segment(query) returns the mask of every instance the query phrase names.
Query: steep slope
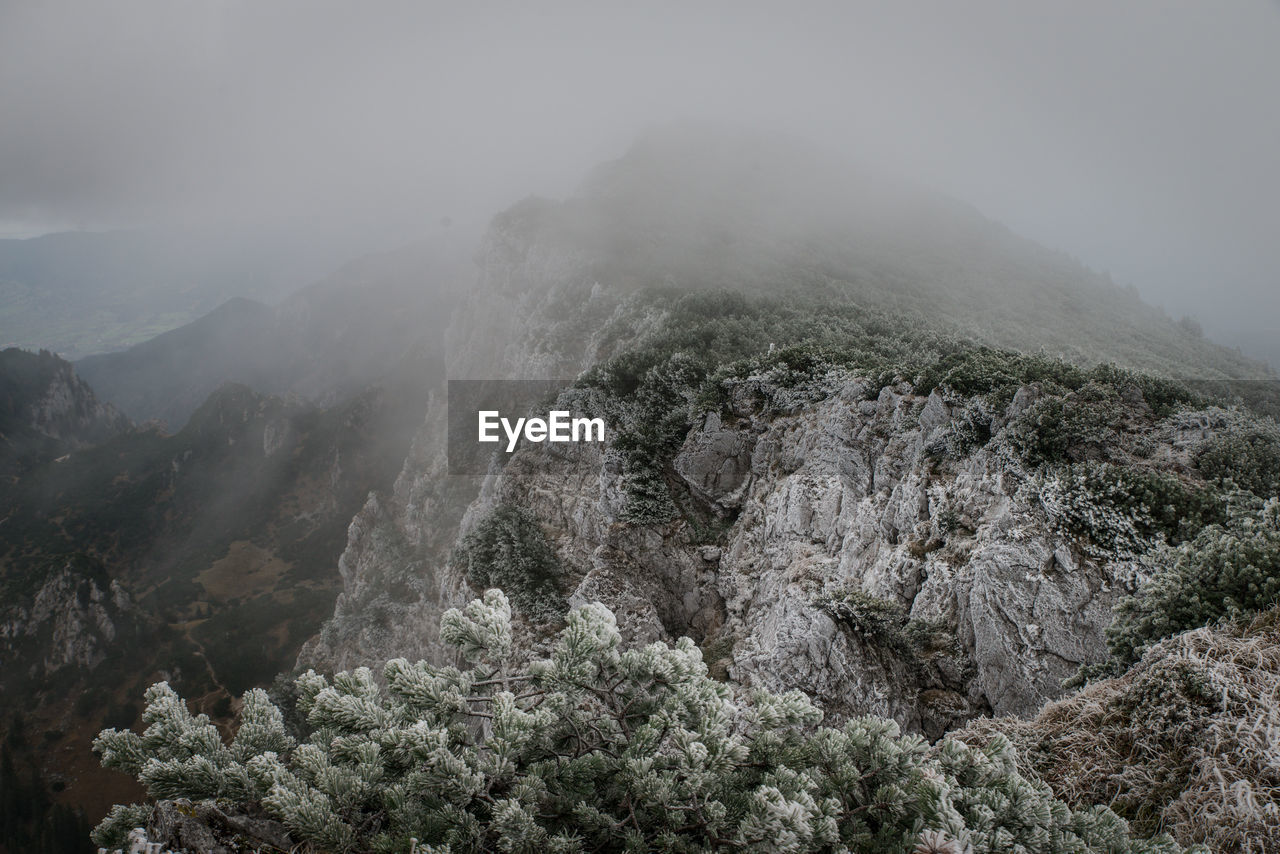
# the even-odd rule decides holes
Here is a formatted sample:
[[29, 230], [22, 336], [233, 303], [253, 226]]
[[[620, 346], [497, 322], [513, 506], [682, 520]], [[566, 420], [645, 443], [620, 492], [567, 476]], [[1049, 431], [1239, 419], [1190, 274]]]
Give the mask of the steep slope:
[[[816, 437], [832, 434], [819, 482], [836, 477], [840, 487], [810, 498], [845, 508], [827, 515], [796, 509], [809, 527], [789, 532], [772, 513], [791, 506], [789, 479], [776, 481], [784, 495], [761, 494], [757, 511], [727, 535], [744, 553], [793, 552], [775, 537], [822, 545], [823, 563], [866, 571], [878, 558], [900, 560], [904, 548], [939, 522], [919, 506], [932, 476], [920, 451], [924, 430], [905, 431], [894, 412], [924, 403], [933, 384], [904, 393], [899, 381], [942, 383], [945, 360], [961, 358], [978, 342], [1049, 352], [1086, 365], [1108, 360], [1173, 376], [1275, 380], [1265, 368], [1200, 338], [1069, 259], [1016, 237], [962, 205], [871, 178], [789, 140], [678, 126], [644, 138], [624, 158], [598, 168], [577, 196], [561, 203], [529, 198], [496, 218], [480, 253], [480, 281], [448, 333], [451, 378], [575, 377], [595, 365], [612, 365], [593, 384], [618, 399], [644, 394], [646, 377], [692, 371], [691, 399], [666, 400], [669, 410], [615, 410], [613, 425], [628, 435], [626, 445], [569, 471], [553, 456], [540, 486], [502, 499], [546, 509], [538, 520], [564, 542], [566, 564], [619, 584], [668, 575], [672, 594], [700, 604], [674, 607], [658, 621], [665, 633], [708, 637], [731, 616], [720, 603], [741, 601], [733, 571], [683, 544], [675, 556], [659, 524], [675, 524], [679, 511], [659, 506], [655, 515], [615, 506], [627, 484], [648, 483], [663, 506], [693, 490], [672, 467], [674, 456], [702, 415], [696, 386], [709, 378], [745, 377], [765, 354], [797, 352], [798, 364], [837, 366], [851, 376], [844, 397], [888, 395], [883, 409], [860, 415], [854, 400], [806, 420]], [[511, 477], [482, 480], [448, 474], [443, 452], [444, 412], [432, 409], [392, 493], [370, 501], [354, 521], [343, 563], [344, 588], [333, 622], [304, 651], [299, 663], [337, 669], [401, 654], [430, 656], [440, 610], [472, 595], [465, 578], [448, 564], [458, 538], [497, 504]], [[1098, 654], [1111, 598], [1093, 596], [1117, 570], [1094, 567], [1094, 581], [1072, 588], [1074, 630], [1060, 625], [1061, 642], [1033, 660], [1039, 674], [986, 674], [991, 683], [1029, 678], [1022, 688], [995, 688], [967, 698], [958, 715], [986, 707], [1028, 710], [1078, 664]], [[986, 496], [973, 521], [995, 512], [990, 569], [996, 576], [1078, 565], [1079, 559], [1042, 525], [1035, 545], [1012, 547], [999, 531], [1020, 530], [1034, 507], [1008, 483], [999, 467], [979, 456], [963, 486]], [[993, 667], [1034, 643], [1002, 636], [989, 651]], [[815, 612], [796, 608], [785, 584], [767, 594], [804, 624]], [[787, 657], [775, 650], [761, 652], [753, 672], [764, 673]], [[801, 435], [790, 435], [777, 453], [795, 467]], [[853, 475], [854, 469], [894, 472], [872, 488]], [[831, 537], [836, 515], [866, 535]], [[902, 526], [871, 524], [876, 512], [901, 520]], [[866, 517], [851, 518], [848, 502], [869, 504]], [[736, 630], [758, 643], [762, 622]], [[857, 437], [870, 428], [884, 439], [868, 444]], [[986, 598], [999, 601], [1005, 587], [995, 581]], [[643, 488], [633, 488], [627, 502], [644, 504]], [[628, 462], [658, 457], [656, 469]], [[876, 569], [882, 574], [917, 572], [900, 567]]]
[[[331, 612], [339, 581], [333, 568], [344, 544], [343, 529], [371, 491], [389, 488], [425, 407], [421, 386], [442, 371], [439, 359], [426, 352], [404, 362], [398, 375], [328, 408], [258, 394], [243, 386], [223, 385], [197, 410], [183, 431], [130, 430], [28, 467], [0, 491], [0, 720], [22, 780], [33, 774], [31, 804], [55, 792], [57, 803], [84, 809], [94, 820], [129, 790], [97, 767], [88, 749], [93, 735], [105, 725], [132, 725], [138, 713], [137, 691], [158, 678], [181, 684], [207, 711], [224, 720], [233, 712], [231, 698], [289, 668], [301, 644]], [[34, 816], [32, 829], [52, 819]]]
[[112, 407], [100, 402], [86, 383], [78, 377], [72, 366], [49, 352], [31, 353], [15, 348], [0, 351], [0, 476], [17, 477], [33, 466], [49, 461], [74, 449], [101, 442], [131, 429], [129, 421]]

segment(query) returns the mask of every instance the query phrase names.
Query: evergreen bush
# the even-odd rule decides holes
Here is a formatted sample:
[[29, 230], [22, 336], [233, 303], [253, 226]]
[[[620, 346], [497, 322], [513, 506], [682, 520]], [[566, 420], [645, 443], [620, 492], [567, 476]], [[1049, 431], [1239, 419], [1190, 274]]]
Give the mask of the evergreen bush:
[[1115, 666], [1133, 663], [1151, 643], [1182, 631], [1212, 624], [1223, 619], [1246, 619], [1280, 602], [1280, 499], [1272, 499], [1256, 511], [1244, 510], [1233, 513], [1227, 524], [1207, 526], [1196, 537], [1176, 547], [1165, 546], [1155, 551], [1147, 560], [1155, 567], [1150, 577], [1133, 596], [1123, 598], [1116, 607], [1116, 619], [1107, 634]]
[[1116, 441], [1120, 410], [1114, 390], [1094, 383], [1088, 383], [1077, 392], [1062, 395], [1050, 394], [1040, 398], [1010, 424], [1006, 432], [1008, 443], [1029, 468], [1100, 458]]
[[510, 592], [510, 598], [520, 612], [536, 620], [551, 620], [563, 615], [566, 600], [558, 587], [564, 571], [535, 516], [523, 508], [504, 505], [496, 508], [462, 538], [451, 559], [453, 563], [462, 567], [470, 584], [480, 591], [496, 585]]
[[1234, 425], [1209, 439], [1200, 450], [1197, 457], [1197, 467], [1204, 477], [1250, 491], [1262, 497], [1280, 497], [1280, 431], [1273, 421], [1258, 419], [1239, 425]]
[[[393, 659], [384, 668], [385, 688], [364, 668], [327, 679], [310, 671], [297, 680], [299, 704], [312, 729], [307, 740], [297, 744], [263, 691], [247, 693], [239, 730], [228, 745], [205, 716], [193, 716], [164, 682], [148, 691], [144, 734], [107, 729], [94, 743], [106, 766], [137, 775], [151, 796], [257, 802], [285, 823], [297, 839], [324, 851], [470, 852], [709, 851], [806, 852], [1162, 852], [1176, 850], [1169, 841], [1134, 841], [1124, 821], [1102, 806], [1071, 810], [1038, 781], [1019, 774], [1007, 741], [996, 739], [979, 749], [948, 739], [933, 748], [881, 718], [855, 718], [839, 728], [819, 727], [822, 715], [803, 694], [756, 692], [748, 703], [734, 698], [730, 688], [709, 678], [699, 651], [690, 640], [624, 650], [612, 613], [596, 603], [573, 610], [549, 657], [520, 668], [513, 661], [510, 604], [493, 589], [463, 610], [448, 610], [441, 622], [441, 638], [470, 663], [466, 670]], [[119, 808], [95, 833], [104, 845], [122, 825], [142, 820], [146, 808]]]
[[861, 638], [912, 661], [935, 649], [944, 639], [941, 628], [928, 622], [910, 617], [905, 607], [898, 601], [874, 596], [859, 589], [835, 584], [824, 592], [819, 603], [835, 619], [848, 627]]
[[1177, 543], [1193, 537], [1207, 525], [1225, 522], [1226, 498], [1214, 488], [1188, 483], [1171, 473], [1152, 469], [1088, 461], [1052, 471], [1044, 477], [1040, 495], [1041, 502], [1051, 521], [1061, 532], [1086, 539], [1091, 551], [1100, 556], [1136, 556], [1163, 542]]

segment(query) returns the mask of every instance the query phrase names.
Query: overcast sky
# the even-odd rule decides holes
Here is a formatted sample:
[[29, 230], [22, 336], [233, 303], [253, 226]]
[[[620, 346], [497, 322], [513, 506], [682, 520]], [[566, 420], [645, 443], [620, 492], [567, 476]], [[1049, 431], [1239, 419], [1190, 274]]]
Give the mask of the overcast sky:
[[0, 235], [232, 219], [247, 224], [327, 219], [394, 236], [446, 217], [477, 222], [526, 194], [567, 195], [593, 163], [619, 154], [644, 126], [683, 117], [723, 118], [786, 129], [941, 188], [1021, 232], [1131, 284], [1175, 315], [1195, 313], [1214, 336], [1257, 347], [1280, 332], [1280, 6], [1276, 1], [1117, 0], [834, 3], [655, 2], [511, 3], [449, 2], [15, 2], [0, 0]]

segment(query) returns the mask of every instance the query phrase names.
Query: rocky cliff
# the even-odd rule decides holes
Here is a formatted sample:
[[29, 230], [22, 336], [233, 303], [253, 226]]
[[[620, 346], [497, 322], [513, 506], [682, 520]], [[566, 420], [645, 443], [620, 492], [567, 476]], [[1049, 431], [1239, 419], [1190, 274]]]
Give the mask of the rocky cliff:
[[111, 405], [101, 402], [69, 363], [46, 351], [35, 354], [12, 347], [0, 353], [0, 474], [15, 475], [76, 449], [98, 443], [129, 430], [132, 424]]
[[[814, 248], [807, 268], [759, 262], [776, 244], [755, 240], [750, 210], [713, 227], [686, 208], [626, 204], [629, 183], [652, 169], [652, 151], [594, 177], [583, 197], [561, 204], [530, 199], [497, 218], [481, 252], [478, 286], [449, 329], [450, 377], [585, 378], [562, 403], [608, 411], [590, 371], [637, 364], [635, 384], [614, 394], [611, 444], [524, 447], [484, 479], [449, 474], [444, 457], [444, 398], [436, 397], [393, 492], [371, 498], [352, 523], [340, 565], [344, 587], [333, 621], [304, 648], [298, 665], [334, 671], [402, 655], [438, 660], [438, 616], [476, 594], [455, 554], [467, 534], [500, 507], [518, 507], [535, 518], [561, 563], [566, 602], [604, 601], [632, 640], [692, 636], [721, 677], [743, 687], [803, 688], [833, 717], [877, 713], [934, 737], [981, 713], [1031, 714], [1081, 667], [1104, 658], [1111, 607], [1145, 572], [1132, 549], [1083, 530], [1065, 508], [1061, 483], [1073, 465], [1111, 465], [1146, 476], [1198, 483], [1188, 430], [1209, 416], [1173, 415], [1152, 383], [1118, 372], [1092, 404], [1093, 380], [1073, 385], [1065, 406], [1110, 412], [1097, 434], [1075, 436], [1051, 465], [1024, 446], [1044, 390], [1034, 375], [986, 377], [974, 387], [934, 368], [983, 341], [982, 330], [953, 345], [961, 330], [947, 320], [888, 303], [860, 268], [812, 281], [812, 268], [836, 256]], [[1017, 302], [1048, 312], [1059, 300], [1077, 300], [1086, 314], [1127, 305], [1116, 325], [1159, 337], [1174, 374], [1210, 364], [1227, 376], [1261, 370], [1207, 344], [1153, 329], [1154, 313], [1082, 270], [1073, 286], [1060, 258], [1035, 282], [1039, 255], [1023, 246], [1003, 258], [1030, 280], [1016, 286]], [[682, 359], [720, 399], [710, 406], [692, 389], [676, 398], [683, 420], [649, 445], [636, 438], [667, 411], [635, 404], [656, 387], [654, 378]], [[645, 471], [674, 510], [639, 522], [630, 505]], [[1004, 252], [1012, 238], [1002, 231], [985, 244], [971, 220], [962, 228], [985, 253]], [[799, 385], [783, 363], [795, 348], [806, 349], [808, 378]], [[718, 302], [705, 317], [687, 317], [690, 292]], [[549, 628], [530, 618], [524, 643], [535, 649]], [[919, 259], [940, 250], [927, 240], [902, 270], [919, 274]], [[1119, 337], [1094, 360], [1127, 352]], [[936, 285], [924, 278], [909, 291], [919, 297]], [[742, 275], [724, 297], [725, 269]], [[1054, 332], [1054, 342], [1071, 335], [1073, 320]], [[1006, 327], [995, 343], [1022, 341]], [[717, 266], [712, 245], [721, 245], [726, 266]]]

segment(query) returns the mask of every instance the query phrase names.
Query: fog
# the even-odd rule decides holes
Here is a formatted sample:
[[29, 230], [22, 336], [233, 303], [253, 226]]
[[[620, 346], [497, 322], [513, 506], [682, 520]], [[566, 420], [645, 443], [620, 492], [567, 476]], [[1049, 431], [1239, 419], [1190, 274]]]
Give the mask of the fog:
[[529, 193], [566, 196], [595, 162], [619, 155], [640, 129], [676, 118], [724, 119], [805, 136], [874, 168], [903, 175], [961, 198], [1019, 232], [1110, 273], [1171, 313], [1197, 316], [1212, 337], [1280, 363], [1275, 317], [1280, 316], [1280, 97], [1280, 4], [1262, 2], [1087, 2], [739, 3], [336, 3], [298, 2], [2, 3], [0, 13], [0, 236], [26, 236], [55, 230], [169, 226], [297, 229], [308, 233], [356, 235], [368, 249], [391, 247], [451, 222], [474, 225]]

